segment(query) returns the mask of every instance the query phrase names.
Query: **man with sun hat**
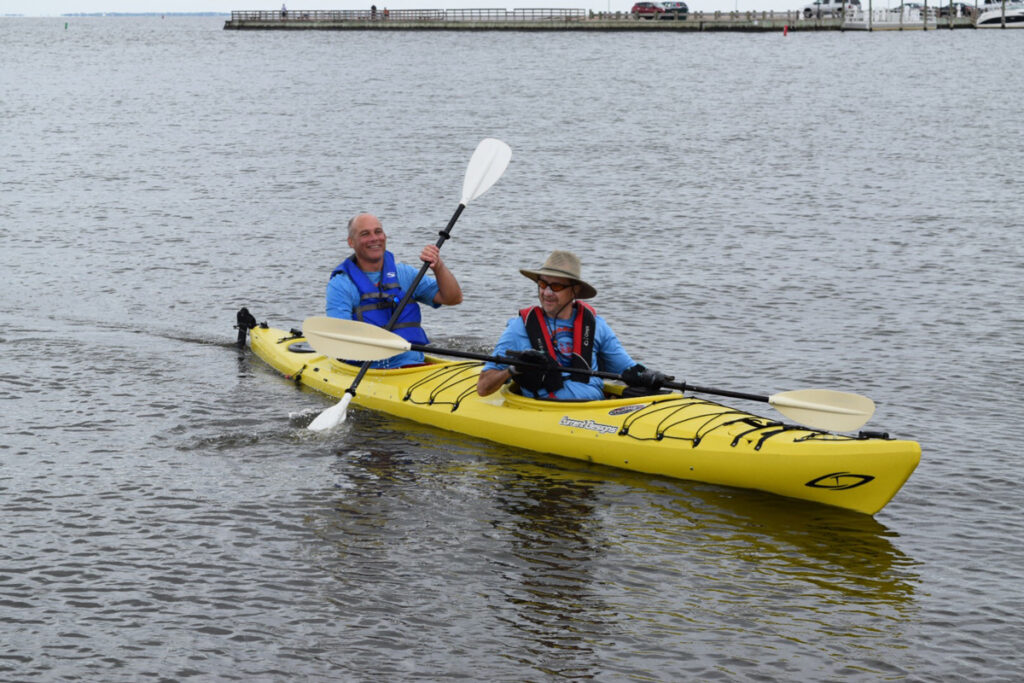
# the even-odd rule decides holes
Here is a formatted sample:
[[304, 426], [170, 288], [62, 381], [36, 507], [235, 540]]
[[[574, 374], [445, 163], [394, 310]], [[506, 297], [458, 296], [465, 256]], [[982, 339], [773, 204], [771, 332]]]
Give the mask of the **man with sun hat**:
[[602, 378], [571, 372], [592, 369], [621, 374], [628, 384], [656, 390], [671, 378], [637, 364], [625, 350], [608, 324], [583, 299], [593, 298], [597, 293], [595, 288], [582, 279], [580, 259], [572, 252], [555, 250], [539, 269], [520, 269], [521, 274], [537, 283], [539, 305], [522, 309], [517, 316], [510, 319], [494, 350], [494, 355], [521, 359], [524, 364], [511, 366], [490, 362], [485, 363], [478, 380], [477, 393], [484, 396], [495, 392], [510, 379], [515, 379], [524, 396], [560, 400], [597, 400], [604, 397]]

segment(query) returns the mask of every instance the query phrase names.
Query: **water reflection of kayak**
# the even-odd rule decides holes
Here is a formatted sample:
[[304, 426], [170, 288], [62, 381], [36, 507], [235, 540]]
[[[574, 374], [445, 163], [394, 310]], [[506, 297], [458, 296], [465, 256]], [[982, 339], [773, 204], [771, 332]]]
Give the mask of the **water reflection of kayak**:
[[[889, 502], [917, 466], [921, 447], [914, 441], [835, 434], [783, 423], [700, 398], [675, 392], [622, 399], [621, 386], [607, 382], [608, 400], [560, 403], [522, 397], [509, 386], [488, 397], [479, 397], [475, 390], [481, 362], [452, 361], [429, 357], [426, 365], [390, 370], [368, 370], [352, 402], [374, 410], [459, 433], [522, 448], [650, 474], [757, 490], [873, 514]], [[300, 334], [262, 326], [250, 330], [250, 345], [255, 354], [281, 373], [330, 396], [341, 397], [359, 371], [359, 366], [333, 360], [312, 350]]]

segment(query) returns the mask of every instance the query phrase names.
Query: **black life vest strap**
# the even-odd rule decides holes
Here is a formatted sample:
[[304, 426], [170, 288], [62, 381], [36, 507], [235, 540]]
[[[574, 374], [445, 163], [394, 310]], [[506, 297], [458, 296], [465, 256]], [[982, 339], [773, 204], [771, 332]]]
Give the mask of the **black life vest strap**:
[[[596, 314], [593, 308], [587, 304], [577, 301], [573, 333], [573, 350], [569, 367], [574, 369], [590, 370], [589, 359], [593, 357], [594, 340], [596, 327]], [[545, 322], [543, 310], [538, 305], [520, 310], [532, 348], [546, 354], [553, 362], [558, 363], [558, 358], [551, 335]], [[546, 373], [545, 389], [553, 394], [564, 385], [564, 378], [561, 373]], [[569, 377], [572, 381], [587, 382], [588, 374], [570, 372]]]

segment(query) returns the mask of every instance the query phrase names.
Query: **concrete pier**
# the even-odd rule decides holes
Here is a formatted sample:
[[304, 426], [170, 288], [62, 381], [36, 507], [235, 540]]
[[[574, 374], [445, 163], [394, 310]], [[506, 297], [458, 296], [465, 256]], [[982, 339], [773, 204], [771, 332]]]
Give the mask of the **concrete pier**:
[[628, 13], [594, 13], [579, 9], [471, 10], [389, 10], [387, 14], [381, 9], [374, 12], [367, 10], [288, 10], [285, 16], [279, 11], [235, 11], [223, 27], [227, 30], [383, 30], [506, 31], [742, 31], [752, 32], [793, 30], [841, 30], [842, 21], [838, 19], [801, 19], [798, 12], [692, 12], [687, 15], [656, 20], [640, 19]]
[[590, 12], [580, 9], [517, 9], [381, 10], [328, 10], [234, 11], [224, 25], [225, 30], [452, 31], [655, 31], [698, 32], [721, 31], [740, 32], [918, 30], [974, 28], [973, 19], [966, 17], [936, 19], [930, 16], [928, 23], [896, 19], [897, 15], [887, 16], [884, 10], [875, 13], [871, 21], [864, 12], [850, 13], [846, 19], [803, 17], [800, 11], [693, 12], [677, 16], [661, 15], [659, 19], [640, 18], [627, 12]]

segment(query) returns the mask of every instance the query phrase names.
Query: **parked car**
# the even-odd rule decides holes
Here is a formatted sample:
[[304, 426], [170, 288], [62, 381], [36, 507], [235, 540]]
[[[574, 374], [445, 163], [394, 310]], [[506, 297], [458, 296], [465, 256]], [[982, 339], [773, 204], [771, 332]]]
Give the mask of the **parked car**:
[[802, 13], [805, 18], [839, 17], [844, 15], [844, 12], [850, 10], [861, 10], [861, 5], [860, 0], [816, 0], [813, 2], [804, 6]]
[[638, 18], [646, 18], [653, 19], [664, 13], [665, 10], [660, 2], [641, 1], [634, 4], [631, 9], [631, 13], [638, 16]]
[[685, 2], [677, 1], [660, 2], [664, 10], [664, 14], [660, 18], [667, 19], [686, 19], [688, 14], [688, 7]]

